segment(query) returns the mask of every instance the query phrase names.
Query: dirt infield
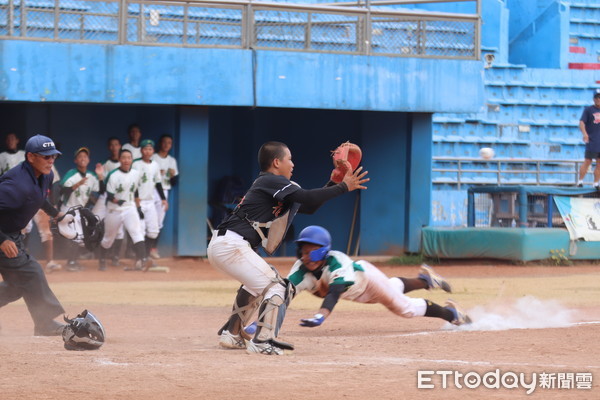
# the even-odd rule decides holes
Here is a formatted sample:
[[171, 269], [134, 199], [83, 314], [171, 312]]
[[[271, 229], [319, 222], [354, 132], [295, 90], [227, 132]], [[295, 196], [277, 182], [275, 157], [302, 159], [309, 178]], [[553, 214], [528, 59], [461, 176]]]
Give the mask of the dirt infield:
[[[106, 273], [95, 271], [95, 264], [88, 261], [86, 270], [74, 273], [60, 271], [48, 276], [49, 282], [71, 317], [87, 307], [101, 319], [107, 330], [107, 342], [99, 351], [73, 352], [64, 350], [60, 337], [32, 337], [32, 323], [22, 300], [0, 309], [0, 399], [8, 399], [161, 399], [426, 399], [500, 398], [600, 399], [600, 347], [597, 340], [600, 324], [600, 265], [565, 267], [460, 264], [435, 266], [454, 286], [452, 298], [466, 307], [475, 320], [473, 326], [458, 330], [440, 320], [425, 318], [401, 319], [378, 305], [359, 305], [342, 301], [321, 328], [298, 327], [298, 319], [313, 315], [321, 301], [303, 293], [293, 301], [280, 337], [296, 345], [294, 354], [278, 357], [259, 356], [218, 348], [216, 332], [227, 316], [238, 284], [212, 269], [206, 261], [189, 259], [160, 261], [172, 268], [169, 273], [125, 272], [112, 266]], [[418, 268], [379, 265], [388, 276], [414, 276]], [[415, 291], [409, 295], [442, 303], [448, 297], [442, 292]], [[286, 273], [291, 263], [274, 260], [282, 273]], [[510, 381], [521, 374], [523, 383]], [[467, 382], [459, 374], [469, 374]]]

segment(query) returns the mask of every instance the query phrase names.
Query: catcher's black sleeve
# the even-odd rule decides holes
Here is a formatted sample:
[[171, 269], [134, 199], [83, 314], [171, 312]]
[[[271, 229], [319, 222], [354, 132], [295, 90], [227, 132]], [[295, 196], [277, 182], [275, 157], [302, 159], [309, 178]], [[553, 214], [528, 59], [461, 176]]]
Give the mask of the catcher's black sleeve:
[[161, 183], [159, 182], [157, 182], [156, 185], [155, 185], [158, 192], [159, 196], [161, 199], [162, 200], [166, 200], [166, 197], [165, 197], [163, 188]]
[[45, 213], [54, 218], [55, 217], [57, 216], [59, 212], [58, 211], [49, 201], [50, 200], [46, 199], [45, 200], [41, 208]]
[[325, 308], [331, 312], [339, 300], [342, 293], [346, 291], [347, 286], [344, 284], [332, 284], [329, 286], [329, 290], [322, 303], [321, 308]]
[[312, 214], [323, 204], [327, 201], [344, 193], [348, 192], [348, 187], [343, 181], [342, 183], [316, 189], [299, 189], [287, 197], [289, 199], [294, 202], [302, 204], [298, 212], [306, 214]]

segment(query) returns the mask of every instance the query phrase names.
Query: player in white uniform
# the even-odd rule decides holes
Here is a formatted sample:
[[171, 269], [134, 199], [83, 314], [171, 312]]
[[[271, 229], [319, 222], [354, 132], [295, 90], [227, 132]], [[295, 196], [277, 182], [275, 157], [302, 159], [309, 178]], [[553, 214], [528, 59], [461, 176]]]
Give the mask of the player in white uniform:
[[[119, 156], [122, 147], [119, 139], [115, 137], [110, 137], [107, 141], [107, 145], [110, 155], [108, 159], [101, 165], [104, 171], [103, 176], [106, 177], [112, 171], [120, 167]], [[121, 227], [118, 232], [114, 242], [110, 250], [110, 258], [113, 266], [120, 266], [119, 256], [125, 235], [123, 227]], [[93, 214], [97, 215], [100, 219], [104, 219], [106, 214], [106, 192], [101, 190], [101, 194], [92, 210]], [[99, 168], [97, 164], [95, 168]]]
[[[176, 183], [177, 178], [179, 174], [177, 162], [175, 158], [169, 154], [173, 144], [173, 139], [171, 135], [165, 134], [160, 137], [158, 144], [158, 152], [153, 155], [152, 159], [157, 162], [160, 167], [160, 171], [162, 179], [161, 182], [165, 199], [168, 201], [169, 197], [169, 192]], [[157, 189], [154, 196], [155, 204], [159, 222], [159, 231], [163, 229], [163, 224], [167, 209], [164, 206], [162, 199]], [[160, 258], [157, 248], [150, 249], [150, 255], [154, 258]]]
[[162, 181], [159, 164], [151, 159], [154, 152], [154, 142], [149, 139], [144, 139], [141, 143], [142, 158], [133, 161], [132, 168], [140, 172], [140, 181], [138, 189], [141, 209], [144, 216], [142, 220], [142, 225], [145, 232], [145, 239], [147, 255], [149, 257], [150, 250], [156, 248], [156, 243], [159, 232], [159, 222], [158, 217], [154, 203], [154, 192], [161, 194], [162, 208], [168, 209], [168, 204], [164, 194], [161, 182]]
[[[96, 165], [96, 172], [92, 172], [87, 169], [90, 161], [89, 157], [90, 153], [89, 149], [85, 147], [81, 147], [75, 153], [75, 157], [74, 162], [77, 167], [68, 171], [61, 180], [60, 184], [61, 188], [61, 204], [60, 211], [65, 213], [70, 209], [74, 207], [91, 207], [97, 202], [101, 191], [100, 183], [104, 178], [104, 171], [101, 165]], [[70, 246], [67, 266], [67, 270], [72, 271], [78, 271], [84, 269], [77, 261], [79, 254], [79, 246], [71, 241]]]
[[15, 133], [7, 133], [5, 140], [6, 151], [0, 153], [0, 176], [18, 164], [25, 160], [25, 152], [18, 149], [19, 139]]
[[130, 151], [134, 160], [140, 158], [141, 158], [141, 150], [139, 146], [141, 138], [141, 129], [137, 124], [133, 124], [128, 127], [128, 132], [129, 142], [123, 145], [122, 149]]
[[132, 238], [136, 259], [135, 268], [126, 267], [125, 270], [144, 270], [148, 268], [142, 226], [140, 219], [142, 215], [139, 205], [138, 188], [140, 180], [139, 172], [131, 168], [133, 162], [131, 152], [123, 148], [119, 157], [120, 167], [110, 172], [105, 181], [107, 196], [107, 212], [104, 220], [105, 232], [100, 248], [99, 270], [105, 270], [107, 250], [111, 247], [118, 233], [119, 229], [122, 225]]
[[319, 226], [310, 226], [302, 230], [297, 241], [299, 258], [292, 268], [287, 278], [295, 285], [297, 292], [307, 290], [324, 299], [319, 311], [311, 318], [301, 320], [301, 326], [310, 327], [320, 326], [330, 314], [340, 298], [362, 303], [378, 303], [383, 305], [395, 314], [407, 318], [422, 316], [441, 318], [456, 325], [470, 323], [470, 318], [450, 299], [444, 307], [425, 299], [407, 297], [405, 293], [418, 289], [427, 289], [440, 288], [448, 292], [452, 291], [450, 285], [430, 267], [423, 265], [417, 278], [388, 277], [377, 268], [365, 260], [355, 262], [342, 252], [331, 250], [331, 237], [327, 230]]

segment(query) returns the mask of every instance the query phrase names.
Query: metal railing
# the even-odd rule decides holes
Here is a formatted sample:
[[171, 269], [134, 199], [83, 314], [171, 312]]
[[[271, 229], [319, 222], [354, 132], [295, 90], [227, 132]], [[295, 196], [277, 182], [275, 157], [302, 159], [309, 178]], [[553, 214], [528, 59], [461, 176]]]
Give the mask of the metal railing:
[[245, 0], [173, 0], [151, 1], [129, 0], [0, 0], [0, 39], [15, 39], [65, 42], [193, 47], [216, 47], [250, 49], [265, 49], [354, 54], [441, 58], [480, 59], [480, 23], [479, 0], [457, 0], [477, 2], [477, 11], [473, 14], [458, 14], [395, 9], [373, 9], [369, 6], [343, 6], [295, 4]]
[[457, 189], [461, 189], [462, 185], [492, 184], [501, 185], [537, 185], [572, 186], [577, 183], [579, 170], [584, 160], [522, 159], [508, 158], [504, 159], [498, 158], [491, 160], [484, 160], [476, 158], [433, 157], [434, 165], [432, 172], [434, 184], [442, 184], [457, 185]]

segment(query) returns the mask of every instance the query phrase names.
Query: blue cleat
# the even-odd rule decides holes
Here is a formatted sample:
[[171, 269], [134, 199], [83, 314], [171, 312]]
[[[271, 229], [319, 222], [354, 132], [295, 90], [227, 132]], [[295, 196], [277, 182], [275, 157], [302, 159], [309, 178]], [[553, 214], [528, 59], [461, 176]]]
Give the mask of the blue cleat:
[[458, 326], [465, 324], [470, 324], [472, 321], [468, 315], [459, 307], [457, 303], [452, 300], [448, 299], [446, 302], [445, 308], [449, 310], [454, 314], [454, 318], [451, 323]]
[[450, 284], [440, 275], [435, 272], [431, 267], [425, 264], [422, 264], [419, 273], [418, 278], [426, 281], [428, 285], [428, 290], [433, 289], [440, 288], [446, 292], [451, 293], [452, 292]]

